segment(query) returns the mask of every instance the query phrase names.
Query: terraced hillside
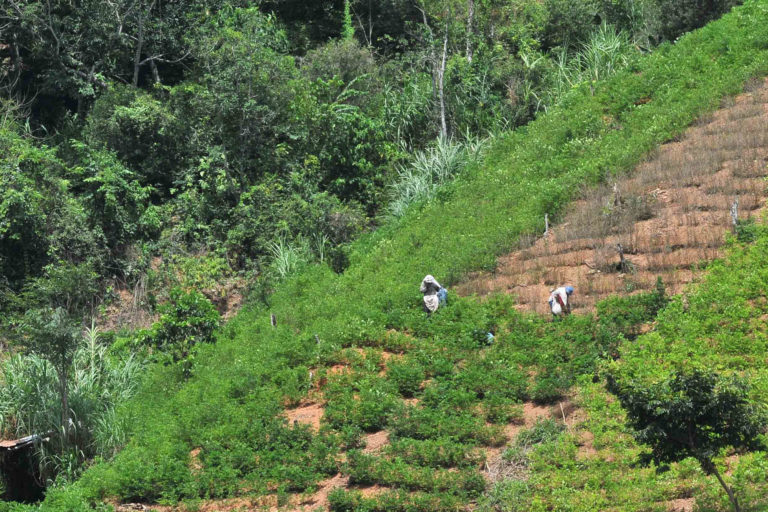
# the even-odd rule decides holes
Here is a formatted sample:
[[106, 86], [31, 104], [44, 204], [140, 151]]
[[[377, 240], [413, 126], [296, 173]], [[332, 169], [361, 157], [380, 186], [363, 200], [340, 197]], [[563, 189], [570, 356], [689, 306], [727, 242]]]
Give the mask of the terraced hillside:
[[[672, 294], [677, 294], [695, 278], [698, 268], [721, 255], [726, 233], [733, 230], [731, 209], [738, 199], [738, 219], [743, 220], [755, 217], [764, 205], [768, 156], [768, 89], [765, 82], [756, 80], [749, 84], [747, 92], [727, 101], [722, 109], [701, 119], [676, 141], [664, 144], [626, 178], [618, 179], [596, 189], [585, 189], [583, 198], [564, 207], [563, 223], [550, 229], [548, 236], [526, 243], [530, 245], [500, 258], [495, 272], [473, 274], [458, 287], [459, 293], [485, 295], [498, 292], [513, 294], [520, 310], [548, 313], [547, 298], [551, 289], [564, 283], [574, 284], [578, 293], [573, 297], [573, 311], [594, 311], [596, 302], [614, 294], [622, 295], [653, 289], [659, 276]], [[617, 244], [622, 247], [627, 263], [621, 268]]]

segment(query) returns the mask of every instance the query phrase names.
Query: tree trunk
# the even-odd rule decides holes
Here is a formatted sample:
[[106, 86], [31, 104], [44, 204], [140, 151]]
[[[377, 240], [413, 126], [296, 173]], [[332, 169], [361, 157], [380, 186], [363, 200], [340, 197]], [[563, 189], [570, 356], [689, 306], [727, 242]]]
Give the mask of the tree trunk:
[[733, 507], [735, 512], [742, 512], [740, 507], [737, 499], [734, 494], [732, 490], [724, 481], [717, 469], [714, 463], [710, 461], [709, 465], [712, 470], [712, 472], [716, 477], [720, 484], [726, 492]]
[[445, 97], [444, 88], [444, 76], [447, 60], [448, 36], [447, 26], [446, 29], [443, 41], [443, 49], [442, 58], [438, 74], [438, 93], [440, 108], [441, 136], [445, 138], [448, 135], [446, 117]]
[[[430, 39], [429, 43], [430, 51], [430, 60], [433, 67], [437, 70], [437, 65], [434, 44], [434, 33], [429, 25], [427, 16], [425, 11], [421, 10], [423, 18], [423, 22], [426, 29], [429, 34]], [[432, 83], [432, 87], [433, 99], [437, 90], [437, 71], [431, 73]]]
[[137, 16], [138, 30], [136, 46], [134, 57], [134, 70], [132, 83], [134, 87], [138, 86], [139, 73], [141, 65], [142, 65], [141, 56], [143, 48], [144, 36], [144, 27], [145, 19], [149, 18], [150, 14], [154, 7], [156, 0], [152, 0], [146, 11], [142, 11], [139, 7]]
[[474, 34], [474, 23], [475, 5], [474, 0], [468, 0], [468, 7], [467, 5], [468, 13], [467, 23], [466, 46], [466, 56], [467, 60], [471, 63], [473, 58], [473, 43], [472, 45]]
[[152, 73], [153, 79], [155, 84], [159, 84], [162, 82], [161, 81], [158, 69], [154, 59], [151, 59], [149, 62]]
[[143, 14], [139, 8], [138, 19], [138, 30], [136, 46], [134, 57], [134, 67], [133, 78], [132, 83], [134, 87], [138, 87], [138, 82], [140, 66], [141, 59], [140, 59], [142, 50], [143, 42], [143, 32], [144, 18]]

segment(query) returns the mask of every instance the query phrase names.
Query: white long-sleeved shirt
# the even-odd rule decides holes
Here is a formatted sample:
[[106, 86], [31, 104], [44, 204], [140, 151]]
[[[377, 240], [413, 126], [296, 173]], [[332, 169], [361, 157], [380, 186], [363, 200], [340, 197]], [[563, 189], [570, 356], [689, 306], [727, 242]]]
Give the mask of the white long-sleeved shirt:
[[423, 280], [420, 287], [420, 292], [424, 294], [424, 305], [429, 312], [434, 312], [438, 309], [439, 301], [437, 294], [441, 287], [441, 286], [432, 275], [427, 275]]
[[[559, 287], [554, 290], [551, 293], [548, 301], [551, 307], [553, 314], [560, 314], [563, 309], [567, 308], [568, 302], [568, 295], [565, 287]], [[558, 302], [558, 296], [562, 300]], [[562, 307], [560, 303], [560, 302], [562, 302]]]

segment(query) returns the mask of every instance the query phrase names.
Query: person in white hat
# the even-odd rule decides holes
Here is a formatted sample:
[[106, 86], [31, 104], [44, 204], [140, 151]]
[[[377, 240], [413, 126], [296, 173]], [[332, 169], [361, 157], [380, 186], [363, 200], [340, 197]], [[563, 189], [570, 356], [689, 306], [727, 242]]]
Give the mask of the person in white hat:
[[[423, 299], [425, 311], [430, 314], [436, 311], [441, 303], [445, 302], [444, 294], [445, 295], [444, 289], [435, 279], [432, 275], [428, 275], [421, 281], [420, 292], [424, 295]], [[443, 297], [440, 296], [442, 293]]]

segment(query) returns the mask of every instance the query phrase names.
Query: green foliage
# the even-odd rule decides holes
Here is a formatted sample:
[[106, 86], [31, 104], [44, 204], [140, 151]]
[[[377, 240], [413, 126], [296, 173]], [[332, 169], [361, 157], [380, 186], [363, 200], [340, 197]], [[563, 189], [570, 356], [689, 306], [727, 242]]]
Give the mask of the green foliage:
[[557, 438], [564, 429], [563, 425], [551, 419], [538, 420], [530, 429], [520, 432], [515, 442], [517, 446], [530, 446], [536, 444], [544, 443], [552, 441]]
[[48, 267], [45, 276], [36, 279], [26, 287], [19, 301], [19, 309], [24, 311], [9, 323], [19, 343], [29, 351], [49, 363], [54, 370], [57, 378], [56, 388], [60, 401], [60, 421], [54, 424], [56, 432], [60, 431], [64, 441], [63, 445], [68, 446], [71, 423], [71, 409], [68, 402], [70, 374], [79, 341], [81, 336], [82, 318], [85, 308], [91, 303], [95, 290], [95, 276], [90, 267], [86, 264]]
[[398, 170], [398, 178], [392, 186], [392, 193], [393, 199], [388, 207], [392, 216], [401, 217], [405, 214], [409, 206], [432, 199], [440, 188], [453, 180], [456, 176], [467, 165], [467, 160], [473, 156], [468, 146], [440, 138], [433, 147], [416, 154], [412, 162]]
[[[332, 498], [332, 507], [377, 510], [454, 510], [475, 499], [485, 486], [478, 472], [462, 465], [460, 471], [433, 470], [467, 448], [504, 444], [503, 427], [485, 423], [488, 409], [500, 411], [532, 396], [546, 401], [561, 397], [583, 374], [592, 377], [609, 329], [592, 318], [570, 318], [557, 324], [514, 313], [509, 299], [481, 303], [458, 298], [428, 319], [418, 309], [418, 282], [429, 272], [449, 287], [468, 271], [487, 267], [522, 234], [535, 232], [544, 213], [560, 210], [582, 187], [633, 167], [651, 148], [677, 135], [701, 113], [716, 107], [722, 96], [738, 91], [745, 78], [766, 72], [765, 35], [761, 4], [754, 0], [722, 20], [642, 58], [604, 81], [574, 87], [550, 111], [523, 129], [495, 138], [484, 155], [427, 203], [349, 245], [349, 265], [340, 276], [325, 265], [307, 265], [291, 273], [263, 303], [246, 308], [217, 337], [217, 344], [197, 344], [195, 371], [183, 380], [175, 367], [152, 366], [138, 395], [123, 412], [131, 441], [113, 460], [95, 465], [85, 473], [76, 491], [92, 502], [108, 499], [149, 502], [231, 496], [244, 487], [257, 494], [306, 490], [335, 470], [333, 459], [343, 441], [357, 446], [360, 431], [387, 429], [393, 442], [414, 443], [391, 457], [355, 456], [350, 469], [362, 481], [367, 473], [396, 490], [373, 499], [339, 490]], [[404, 56], [393, 77], [416, 70], [415, 78], [392, 84], [389, 94], [366, 94], [365, 82], [322, 76], [309, 83], [285, 49], [288, 44], [273, 19], [252, 10], [233, 9], [212, 16], [196, 36], [194, 62], [185, 80], [151, 95], [188, 129], [191, 166], [182, 169], [168, 237], [180, 232], [189, 244], [224, 239], [235, 262], [265, 254], [268, 242], [282, 238], [290, 244], [317, 224], [308, 214], [321, 205], [328, 237], [338, 213], [362, 211], [345, 201], [360, 201], [369, 216], [379, 203], [374, 196], [386, 186], [386, 157], [400, 158], [398, 139], [422, 148], [429, 138], [430, 72]], [[578, 491], [600, 489], [599, 481], [579, 482], [574, 437], [562, 435], [531, 455], [532, 466], [544, 472], [562, 469], [570, 485], [556, 501], [531, 503], [531, 509], [555, 509]], [[311, 387], [310, 372], [341, 361], [349, 366], [323, 388], [328, 403], [319, 433], [287, 421], [281, 412]], [[411, 391], [420, 367], [429, 382], [413, 392], [419, 404], [403, 404], [399, 387], [366, 352], [393, 346], [405, 352], [401, 382]], [[484, 72], [454, 61], [458, 84], [475, 94]], [[679, 321], [668, 325], [686, 325], [681, 305], [674, 301], [659, 315]], [[481, 348], [476, 331], [490, 329], [499, 318], [494, 345]], [[589, 506], [569, 505], [574, 510], [604, 510], [609, 506], [596, 490]], [[380, 112], [413, 112], [412, 118], [402, 123], [383, 120]], [[234, 216], [214, 225], [205, 220], [218, 218], [234, 203]], [[367, 347], [359, 357], [344, 359], [344, 348]], [[341, 232], [355, 232], [355, 219], [339, 221]], [[199, 448], [200, 472], [190, 465], [190, 452]], [[732, 349], [735, 336], [722, 332], [718, 341]], [[530, 44], [536, 28], [521, 30], [519, 36]], [[737, 311], [727, 310], [741, 327], [748, 323]], [[754, 294], [760, 283], [747, 280], [745, 288]], [[527, 6], [534, 20], [543, 13], [534, 6]], [[708, 330], [715, 326], [700, 316], [696, 320]], [[704, 296], [694, 304], [709, 313]], [[391, 104], [404, 89], [404, 105]], [[270, 326], [269, 314], [276, 314], [278, 327]], [[169, 313], [173, 326], [185, 322]], [[492, 63], [477, 54], [472, 62]], [[447, 443], [437, 452], [430, 444]]]
[[[631, 339], [637, 336], [642, 325], [652, 321], [658, 313], [669, 301], [663, 284], [660, 277], [657, 280], [656, 289], [652, 292], [638, 294], [625, 297], [612, 297], [597, 304], [597, 314], [602, 324], [606, 326], [609, 331], [608, 336], [615, 337], [618, 333], [622, 333]], [[605, 349], [615, 355], [615, 344], [611, 343]]]
[[395, 385], [402, 396], [407, 397], [412, 397], [419, 389], [423, 380], [425, 379], [425, 372], [418, 364], [414, 364], [409, 361], [400, 363], [396, 362], [387, 365], [387, 378]]
[[630, 424], [635, 430], [638, 441], [651, 447], [652, 451], [643, 459], [660, 464], [679, 461], [688, 457], [694, 457], [699, 461], [707, 475], [713, 471], [712, 460], [724, 447], [744, 448], [753, 450], [759, 448], [758, 436], [765, 427], [765, 419], [759, 410], [747, 400], [747, 383], [738, 379], [725, 380], [715, 373], [695, 369], [689, 372], [679, 370], [668, 380], [650, 386], [609, 379], [609, 390], [617, 395], [622, 405], [627, 411]]
[[731, 490], [721, 478], [713, 460], [723, 448], [732, 447], [737, 449], [756, 450], [765, 448], [758, 437], [765, 429], [768, 422], [765, 412], [749, 402], [747, 384], [741, 379], [724, 380], [716, 373], [698, 369], [678, 371], [669, 379], [649, 386], [645, 383], [619, 382], [609, 376], [608, 387], [612, 393], [616, 394], [627, 413], [629, 423], [635, 431], [635, 438], [641, 443], [650, 447], [652, 452], [642, 454], [640, 459], [646, 463], [666, 464], [693, 457], [700, 463], [705, 474], [715, 474], [731, 500], [736, 511], [740, 510], [738, 503]]
[[169, 302], [160, 307], [161, 317], [144, 336], [142, 343], [155, 347], [175, 363], [182, 363], [184, 374], [188, 376], [194, 363], [194, 347], [200, 343], [211, 343], [214, 339], [214, 332], [219, 324], [219, 314], [211, 302], [203, 295], [196, 291], [186, 292], [178, 287], [171, 290]]
[[352, 40], [354, 37], [354, 29], [352, 23], [352, 16], [350, 8], [350, 0], [344, 0], [344, 7], [342, 25], [341, 38], [344, 40]]
[[662, 16], [660, 16], [660, 36], [668, 40], [674, 40], [681, 34], [702, 26], [741, 2], [737, 0], [684, 0], [680, 1], [668, 0], [657, 0], [658, 9]]
[[[187, 157], [184, 148], [185, 141], [179, 121], [164, 103], [149, 94], [126, 85], [114, 85], [96, 100], [83, 134], [90, 144], [103, 147], [117, 155], [122, 163], [135, 172], [135, 177], [142, 186], [157, 190], [166, 195], [179, 178]], [[81, 144], [76, 146], [86, 164], [99, 170], [106, 163], [113, 168], [118, 167], [120, 163], [103, 161], [108, 156], [95, 153], [83, 154], [85, 147]], [[122, 174], [132, 174], [123, 169]]]
[[95, 250], [87, 241], [81, 245], [68, 236], [68, 227], [83, 220], [76, 206], [66, 194], [67, 184], [62, 178], [63, 166], [51, 149], [36, 147], [17, 133], [16, 127], [3, 124], [0, 130], [0, 187], [3, 191], [0, 201], [0, 274], [14, 290], [22, 288], [25, 278], [40, 276], [44, 267], [58, 254], [65, 253], [75, 259], [83, 259]]
[[762, 228], [751, 218], [743, 220], [741, 218], [736, 225], [736, 238], [739, 242], [746, 243], [754, 242], [758, 237]]
[[67, 396], [68, 418], [74, 418], [66, 436], [62, 432], [62, 403], [57, 391], [60, 385], [58, 371], [49, 361], [34, 354], [19, 354], [5, 361], [0, 372], [3, 383], [0, 394], [3, 406], [0, 410], [0, 432], [15, 438], [23, 437], [32, 433], [52, 432], [51, 441], [40, 445], [37, 453], [38, 477], [44, 481], [56, 478], [71, 482], [81, 471], [83, 463], [95, 456], [110, 457], [124, 445], [126, 432], [121, 418], [116, 415], [116, 408], [134, 394], [139, 384], [139, 373], [143, 367], [137, 358], [130, 356], [124, 359], [110, 357], [107, 348], [101, 341], [96, 330], [92, 327], [82, 336], [76, 331], [75, 350], [67, 370]]
[[156, 209], [148, 204], [152, 188], [148, 186], [141, 186], [132, 173], [112, 154], [102, 151], [94, 150], [82, 143], [73, 140], [72, 147], [78, 154], [78, 160], [84, 164], [72, 169], [73, 192], [77, 195], [91, 218], [91, 225], [102, 233], [113, 256], [123, 256], [127, 246], [137, 239], [152, 239], [160, 228], [160, 220]]
[[473, 467], [478, 463], [479, 455], [469, 445], [457, 443], [449, 438], [440, 438], [421, 441], [407, 438], [393, 441], [385, 449], [387, 455], [402, 458], [415, 465], [427, 467], [441, 467], [445, 468], [458, 467]]

